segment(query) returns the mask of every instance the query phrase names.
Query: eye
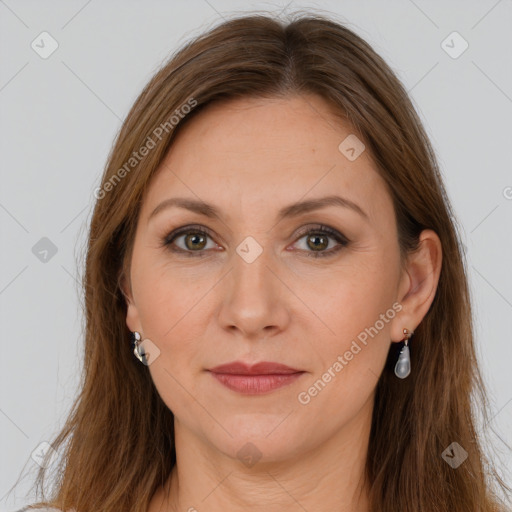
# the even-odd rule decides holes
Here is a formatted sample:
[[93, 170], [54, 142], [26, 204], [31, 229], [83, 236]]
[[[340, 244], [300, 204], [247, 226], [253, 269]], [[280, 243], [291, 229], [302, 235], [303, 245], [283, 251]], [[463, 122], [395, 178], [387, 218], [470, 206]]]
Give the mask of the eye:
[[[208, 255], [204, 249], [220, 248], [217, 244], [212, 241], [213, 247], [207, 247], [208, 239], [210, 236], [209, 231], [200, 226], [188, 226], [178, 229], [172, 232], [164, 238], [162, 245], [168, 248], [171, 252], [184, 254], [188, 257], [203, 257]], [[306, 241], [306, 249], [300, 249], [309, 257], [328, 257], [333, 255], [350, 243], [347, 238], [337, 231], [327, 226], [319, 225], [317, 228], [302, 230], [299, 240], [305, 237]], [[333, 239], [339, 244], [327, 251], [323, 250], [329, 246], [329, 239]], [[181, 246], [175, 242], [181, 238], [184, 245]], [[312, 252], [307, 249], [313, 248]]]
[[[320, 225], [318, 228], [310, 229], [303, 231], [300, 239], [306, 238], [306, 243], [305, 255], [309, 257], [328, 257], [332, 256], [339, 251], [349, 243], [348, 239], [336, 230], [333, 229], [327, 226]], [[329, 247], [329, 239], [332, 238], [339, 244], [327, 251], [322, 249]], [[313, 250], [309, 252], [308, 248], [313, 248]]]
[[[201, 257], [206, 255], [203, 249], [207, 249], [207, 238], [210, 237], [209, 232], [200, 226], [187, 226], [174, 231], [166, 236], [163, 241], [163, 245], [173, 252], [177, 253], [181, 253], [187, 256], [196, 256]], [[180, 247], [179, 245], [175, 244], [175, 241], [181, 238], [184, 245]], [[214, 247], [218, 247], [217, 244], [213, 243]]]

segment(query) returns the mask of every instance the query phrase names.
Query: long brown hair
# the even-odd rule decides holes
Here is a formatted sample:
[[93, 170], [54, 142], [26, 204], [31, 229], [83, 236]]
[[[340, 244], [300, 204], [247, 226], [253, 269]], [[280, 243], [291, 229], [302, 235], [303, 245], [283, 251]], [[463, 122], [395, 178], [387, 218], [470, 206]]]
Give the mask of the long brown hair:
[[[82, 381], [79, 394], [63, 428], [50, 445], [61, 454], [58, 478], [49, 500], [38, 503], [79, 512], [146, 512], [154, 491], [166, 481], [175, 462], [173, 415], [160, 397], [146, 368], [136, 361], [130, 348], [130, 333], [126, 325], [126, 303], [119, 282], [128, 269], [136, 224], [145, 190], [180, 128], [211, 102], [244, 97], [284, 97], [294, 94], [315, 94], [328, 101], [339, 118], [350, 124], [366, 145], [377, 169], [389, 187], [395, 210], [402, 258], [416, 249], [421, 230], [431, 228], [439, 235], [443, 250], [442, 268], [435, 300], [411, 341], [414, 372], [403, 382], [392, 375], [397, 343], [391, 346], [389, 359], [377, 385], [366, 468], [372, 511], [387, 512], [488, 512], [499, 509], [495, 483], [505, 486], [484, 455], [471, 399], [478, 399], [480, 408], [487, 404], [475, 354], [471, 307], [464, 256], [458, 236], [456, 223], [441, 177], [432, 147], [404, 87], [382, 58], [361, 38], [339, 22], [319, 14], [302, 13], [286, 23], [263, 14], [238, 16], [209, 29], [176, 52], [148, 83], [129, 112], [109, 156], [90, 225], [83, 287], [86, 323]], [[467, 459], [455, 470], [440, 455], [455, 441], [469, 453]], [[45, 470], [40, 469], [36, 483], [44, 490]]]

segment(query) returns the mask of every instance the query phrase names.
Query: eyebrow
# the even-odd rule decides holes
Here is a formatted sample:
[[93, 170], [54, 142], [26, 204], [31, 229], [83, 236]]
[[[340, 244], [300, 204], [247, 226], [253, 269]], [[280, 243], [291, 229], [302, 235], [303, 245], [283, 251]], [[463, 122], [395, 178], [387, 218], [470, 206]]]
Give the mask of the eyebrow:
[[[356, 212], [366, 220], [369, 221], [369, 217], [365, 211], [358, 205], [349, 199], [334, 195], [307, 200], [294, 203], [280, 209], [277, 216], [278, 221], [296, 216], [329, 206], [336, 206], [350, 209]], [[210, 218], [221, 220], [221, 211], [214, 206], [203, 201], [189, 198], [178, 198], [168, 198], [156, 206], [156, 207], [149, 216], [148, 222], [156, 215], [163, 210], [172, 207], [176, 207], [183, 208]]]

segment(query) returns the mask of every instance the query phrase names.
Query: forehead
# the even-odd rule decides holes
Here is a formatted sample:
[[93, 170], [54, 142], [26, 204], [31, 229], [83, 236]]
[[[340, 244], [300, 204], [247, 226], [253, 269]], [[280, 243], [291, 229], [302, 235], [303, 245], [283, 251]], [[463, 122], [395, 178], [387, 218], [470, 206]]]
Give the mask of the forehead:
[[348, 136], [355, 136], [352, 127], [337, 116], [323, 99], [314, 95], [301, 96], [286, 98], [259, 99], [247, 98], [211, 104], [184, 125], [151, 181], [143, 208], [143, 216], [160, 201], [176, 196], [198, 199], [217, 205], [222, 210], [236, 207], [237, 219], [264, 209], [269, 213], [293, 202], [338, 193], [358, 203], [372, 218], [376, 218], [392, 206], [383, 181], [375, 169], [367, 151], [363, 151], [357, 159], [351, 161], [340, 151], [339, 146]]

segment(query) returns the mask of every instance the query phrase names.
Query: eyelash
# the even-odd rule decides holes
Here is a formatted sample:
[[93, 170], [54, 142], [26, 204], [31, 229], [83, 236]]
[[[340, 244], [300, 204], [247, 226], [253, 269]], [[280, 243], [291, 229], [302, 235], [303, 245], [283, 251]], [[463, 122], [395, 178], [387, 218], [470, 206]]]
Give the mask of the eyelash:
[[[301, 232], [297, 240], [299, 240], [305, 236], [312, 234], [325, 234], [336, 240], [340, 245], [328, 251], [322, 251], [318, 252], [312, 251], [305, 251], [307, 257], [320, 258], [333, 256], [343, 248], [348, 245], [349, 240], [337, 231], [327, 226], [319, 225], [318, 227], [312, 228]], [[178, 248], [172, 247], [173, 241], [181, 235], [191, 233], [204, 235], [211, 238], [209, 232], [200, 226], [188, 226], [178, 229], [167, 235], [163, 240], [162, 246], [174, 253], [178, 253], [183, 254], [187, 257], [206, 257], [205, 251], [191, 251]]]

